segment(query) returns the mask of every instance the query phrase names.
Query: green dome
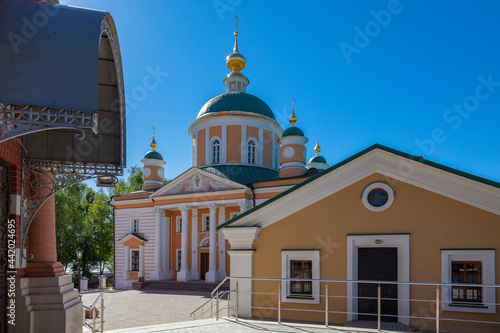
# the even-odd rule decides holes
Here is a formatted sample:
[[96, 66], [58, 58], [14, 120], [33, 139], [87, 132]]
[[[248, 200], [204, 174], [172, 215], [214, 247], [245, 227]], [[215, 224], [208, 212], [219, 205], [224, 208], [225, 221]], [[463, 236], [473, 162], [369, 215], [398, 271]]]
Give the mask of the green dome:
[[314, 156], [309, 160], [309, 164], [314, 163], [322, 163], [327, 164], [326, 160], [323, 156], [317, 155], [315, 156]]
[[293, 127], [290, 127], [283, 132], [282, 137], [289, 136], [304, 136], [304, 135], [303, 131], [299, 128], [295, 126], [291, 126]]
[[276, 120], [272, 111], [266, 103], [259, 98], [253, 95], [241, 92], [233, 91], [221, 94], [209, 100], [201, 109], [197, 117], [197, 119], [207, 115], [227, 111], [238, 111], [251, 113], [265, 116], [273, 120]]
[[147, 152], [144, 156], [145, 159], [152, 159], [163, 160], [163, 158], [161, 154], [156, 151], [150, 150], [152, 151]]

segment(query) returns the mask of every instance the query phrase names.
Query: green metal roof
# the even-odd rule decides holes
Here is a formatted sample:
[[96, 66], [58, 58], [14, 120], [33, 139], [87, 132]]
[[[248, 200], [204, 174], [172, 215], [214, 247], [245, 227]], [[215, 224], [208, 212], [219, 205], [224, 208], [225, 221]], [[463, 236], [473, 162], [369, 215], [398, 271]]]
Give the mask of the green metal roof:
[[240, 165], [221, 165], [219, 166], [213, 166], [201, 167], [200, 169], [210, 172], [216, 175], [230, 180], [241, 184], [246, 185], [252, 183], [272, 180], [278, 178], [279, 172], [271, 169], [258, 166]]
[[424, 159], [424, 158], [412, 155], [378, 144], [374, 144], [360, 152], [334, 165], [322, 172], [317, 174], [306, 180], [253, 208], [218, 226], [217, 230], [226, 227], [240, 219], [266, 206], [311, 182], [315, 181], [320, 178], [344, 165], [373, 150], [378, 149], [427, 165], [463, 177], [488, 185], [498, 188], [500, 188], [500, 183], [481, 177], [474, 175]]
[[238, 111], [252, 113], [268, 117], [273, 120], [276, 120], [272, 111], [266, 103], [256, 96], [241, 92], [233, 91], [231, 92], [223, 93], [209, 100], [201, 109], [197, 117], [197, 119], [210, 114], [227, 111]]
[[163, 158], [162, 156], [159, 152], [151, 150], [152, 151], [148, 151], [144, 156], [144, 158], [153, 159], [163, 160]]
[[283, 132], [282, 137], [289, 136], [304, 136], [304, 135], [303, 131], [300, 128], [293, 126], [291, 127], [290, 127]]
[[309, 161], [309, 163], [325, 163], [325, 164], [327, 163], [325, 158], [324, 157], [319, 155], [316, 155], [312, 157]]

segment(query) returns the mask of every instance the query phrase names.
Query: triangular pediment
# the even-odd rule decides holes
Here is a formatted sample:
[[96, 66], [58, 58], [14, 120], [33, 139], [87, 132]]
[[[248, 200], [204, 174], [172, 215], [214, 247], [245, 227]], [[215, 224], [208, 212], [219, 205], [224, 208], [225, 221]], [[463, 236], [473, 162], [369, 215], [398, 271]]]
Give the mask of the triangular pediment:
[[266, 227], [345, 188], [374, 174], [384, 175], [389, 179], [397, 180], [464, 203], [495, 214], [500, 215], [500, 184], [495, 182], [472, 175], [379, 145], [375, 145], [331, 167], [325, 171], [297, 185], [218, 227], [246, 227], [251, 226]]
[[240, 184], [216, 175], [201, 169], [193, 167], [175, 179], [170, 182], [162, 188], [154, 193], [151, 197], [155, 197], [190, 194], [197, 193], [215, 192], [237, 190], [244, 190], [247, 188]]

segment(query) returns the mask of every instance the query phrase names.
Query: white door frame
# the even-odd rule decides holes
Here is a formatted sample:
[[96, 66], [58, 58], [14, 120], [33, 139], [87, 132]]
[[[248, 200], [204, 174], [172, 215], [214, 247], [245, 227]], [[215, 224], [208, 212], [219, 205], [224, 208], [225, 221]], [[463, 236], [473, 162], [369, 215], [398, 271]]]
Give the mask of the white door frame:
[[[409, 282], [410, 278], [410, 257], [409, 234], [381, 234], [377, 235], [347, 235], [347, 280], [358, 280], [357, 263], [358, 263], [357, 252], [357, 247], [396, 247], [398, 250], [398, 281], [403, 282]], [[398, 285], [398, 315], [401, 316], [398, 321], [409, 326], [410, 322], [409, 314], [410, 316], [409, 285]], [[353, 283], [348, 283], [347, 294], [347, 312], [348, 310], [347, 320], [349, 321], [357, 319], [358, 304], [357, 299], [357, 286]]]

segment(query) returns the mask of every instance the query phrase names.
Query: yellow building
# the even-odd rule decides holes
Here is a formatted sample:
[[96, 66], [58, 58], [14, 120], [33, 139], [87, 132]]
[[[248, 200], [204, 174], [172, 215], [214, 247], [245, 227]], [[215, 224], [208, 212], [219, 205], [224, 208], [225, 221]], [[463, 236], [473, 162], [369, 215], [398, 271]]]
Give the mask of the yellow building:
[[[115, 209], [115, 288], [130, 289], [136, 280], [156, 281], [169, 280], [218, 282], [229, 276], [232, 290], [239, 286], [238, 310], [240, 316], [276, 318], [278, 304], [289, 310], [281, 312], [282, 319], [325, 321], [327, 284], [329, 298], [327, 322], [335, 323], [376, 319], [378, 284], [345, 281], [396, 281], [400, 284], [381, 284], [382, 320], [396, 322], [424, 329], [429, 328], [429, 320], [414, 318], [436, 316], [436, 303], [415, 300], [435, 300], [437, 288], [440, 313], [443, 317], [492, 322], [499, 322], [496, 303], [499, 290], [474, 284], [496, 284], [499, 264], [495, 254], [500, 241], [500, 184], [379, 145], [375, 145], [331, 167], [320, 154], [321, 149], [317, 141], [314, 156], [307, 161], [306, 136], [296, 125], [295, 109], [290, 118], [291, 126], [283, 131], [266, 102], [246, 92], [249, 81], [241, 72], [246, 66], [245, 57], [238, 52], [237, 33], [234, 51], [226, 60], [231, 73], [224, 79], [226, 92], [211, 99], [202, 107], [189, 130], [192, 146], [193, 167], [164, 186], [163, 161], [154, 138], [150, 150], [144, 157], [144, 190], [115, 197], [111, 202]], [[474, 332], [499, 331], [496, 324], [462, 323], [443, 320], [442, 329]], [[464, 286], [426, 285], [421, 283], [451, 283], [470, 283]], [[274, 280], [252, 280], [247, 278], [270, 278]], [[307, 279], [295, 282], [289, 278]], [[236, 305], [232, 297], [233, 314]], [[290, 309], [323, 311], [294, 311]]]

